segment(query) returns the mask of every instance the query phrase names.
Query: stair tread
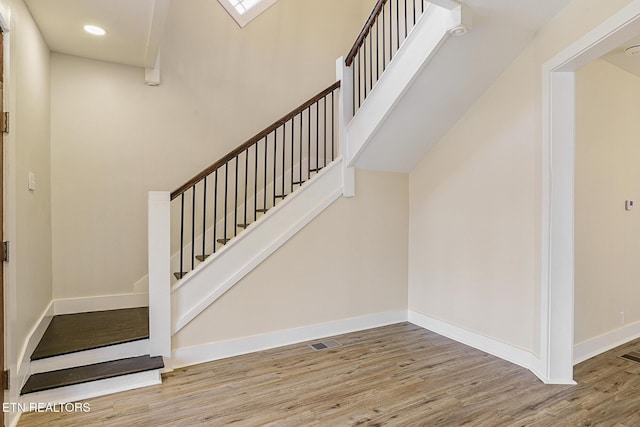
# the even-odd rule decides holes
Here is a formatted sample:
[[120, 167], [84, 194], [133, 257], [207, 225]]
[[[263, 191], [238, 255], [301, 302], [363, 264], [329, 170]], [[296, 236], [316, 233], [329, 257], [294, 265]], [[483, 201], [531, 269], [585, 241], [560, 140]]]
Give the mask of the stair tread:
[[[201, 262], [205, 261], [211, 254], [206, 254], [202, 255], [196, 255], [196, 259]], [[178, 274], [180, 273], [176, 273], [174, 274]]]
[[250, 225], [252, 224], [250, 223], [241, 223], [236, 225], [238, 226], [236, 227], [242, 228], [246, 228]]
[[178, 272], [174, 272], [174, 277], [179, 280], [187, 274], [187, 272], [181, 272], [183, 273]]
[[37, 392], [94, 381], [163, 368], [164, 364], [161, 356], [150, 357], [146, 355], [82, 366], [35, 374], [30, 376], [20, 392], [23, 394]]
[[217, 242], [223, 244], [224, 244], [228, 243], [231, 239], [232, 238], [228, 238], [224, 239], [225, 238], [221, 239], [217, 239]]
[[255, 212], [261, 213], [259, 212], [264, 213], [265, 213], [270, 209], [266, 208], [259, 208], [255, 210], [257, 211]]
[[322, 167], [313, 168], [309, 169], [309, 172], [318, 172], [323, 169], [324, 169], [324, 166], [320, 166]]
[[276, 197], [274, 198], [281, 198], [283, 199], [289, 195], [285, 194], [279, 194], [274, 196]]
[[135, 308], [59, 315], [54, 316], [38, 345], [31, 356], [32, 361], [76, 352], [145, 339], [149, 338], [148, 307]]

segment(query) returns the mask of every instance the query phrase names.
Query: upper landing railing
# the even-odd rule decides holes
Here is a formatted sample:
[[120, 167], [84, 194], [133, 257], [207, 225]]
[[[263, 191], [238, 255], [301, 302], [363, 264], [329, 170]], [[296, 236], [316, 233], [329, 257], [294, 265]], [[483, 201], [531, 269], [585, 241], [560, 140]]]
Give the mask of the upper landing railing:
[[345, 59], [345, 65], [352, 68], [354, 86], [353, 91], [353, 110], [354, 114], [360, 107], [400, 48], [401, 45], [426, 9], [429, 3], [425, 0], [378, 0], [363, 28]]

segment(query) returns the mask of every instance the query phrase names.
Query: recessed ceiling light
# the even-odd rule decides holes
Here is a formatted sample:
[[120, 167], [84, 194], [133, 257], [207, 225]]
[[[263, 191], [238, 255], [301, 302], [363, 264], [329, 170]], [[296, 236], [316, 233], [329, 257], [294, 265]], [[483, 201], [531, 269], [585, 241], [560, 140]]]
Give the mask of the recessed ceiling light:
[[633, 45], [635, 46], [631, 46], [625, 49], [625, 54], [629, 56], [636, 56], [640, 55], [640, 45]]
[[99, 36], [103, 36], [106, 34], [106, 30], [100, 27], [93, 25], [85, 25], [84, 28], [85, 31], [90, 34]]

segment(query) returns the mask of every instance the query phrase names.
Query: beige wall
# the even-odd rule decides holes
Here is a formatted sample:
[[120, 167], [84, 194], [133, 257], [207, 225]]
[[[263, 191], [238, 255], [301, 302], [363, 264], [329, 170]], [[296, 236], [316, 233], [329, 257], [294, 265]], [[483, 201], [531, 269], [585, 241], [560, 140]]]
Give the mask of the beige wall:
[[[52, 269], [50, 151], [50, 98], [49, 51], [22, 0], [2, 3], [10, 12], [9, 80], [7, 89], [8, 109], [12, 113], [11, 132], [5, 136], [5, 150], [7, 154], [5, 175], [7, 179], [6, 232], [12, 246], [7, 299], [7, 308], [10, 313], [11, 351], [18, 351], [32, 328], [51, 300]], [[28, 191], [28, 172], [33, 172], [36, 177], [36, 191]]]
[[624, 211], [624, 200], [633, 200], [640, 204], [640, 169], [638, 165], [640, 146], [636, 129], [640, 115], [640, 78], [601, 60], [597, 60], [576, 73], [576, 171], [575, 194], [575, 343], [580, 343], [621, 327], [620, 312], [625, 312], [625, 324], [640, 321], [640, 288], [638, 284], [640, 265], [637, 260], [640, 255], [640, 210]]
[[540, 257], [541, 107], [541, 66], [557, 53], [631, 1], [574, 0], [538, 33], [529, 46], [464, 116], [410, 175], [409, 308], [421, 313], [535, 353], [539, 352], [540, 288]]
[[338, 200], [214, 304], [202, 313], [174, 337], [173, 348], [176, 349], [354, 317], [397, 310], [407, 310], [407, 286], [408, 176], [403, 174], [357, 171], [356, 198]]
[[370, 0], [347, 2], [339, 0], [282, 0], [241, 30], [215, 0], [172, 1], [162, 53], [162, 86], [145, 87], [142, 69], [54, 54], [52, 61], [52, 116], [53, 248], [54, 296], [62, 298], [131, 292], [133, 284], [146, 275], [146, 192], [150, 190], [173, 190], [193, 175], [296, 106], [335, 81], [335, 59], [348, 51], [374, 2]]

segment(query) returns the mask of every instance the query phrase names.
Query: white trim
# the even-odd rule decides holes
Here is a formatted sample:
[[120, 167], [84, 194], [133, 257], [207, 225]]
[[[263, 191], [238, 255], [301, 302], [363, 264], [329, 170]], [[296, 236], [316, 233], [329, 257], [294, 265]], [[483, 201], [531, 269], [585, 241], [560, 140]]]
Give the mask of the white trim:
[[54, 314], [54, 305], [52, 300], [43, 312], [27, 336], [18, 355], [17, 362], [17, 369], [10, 378], [10, 384], [18, 396], [20, 389], [30, 374], [30, 356], [33, 352], [44, 334]]
[[219, 2], [240, 27], [242, 28], [277, 2], [277, 0], [262, 0], [257, 4], [242, 14], [227, 0], [218, 0]]
[[379, 327], [407, 321], [407, 310], [398, 310], [333, 321], [320, 324], [312, 325], [219, 342], [210, 343], [192, 347], [179, 348], [173, 351], [173, 358], [174, 367], [182, 367], [270, 349], [326, 337], [339, 335]]
[[143, 339], [130, 342], [102, 347], [73, 353], [36, 360], [30, 362], [30, 375], [37, 373], [46, 372], [99, 363], [128, 358], [149, 355], [149, 339]]
[[[477, 349], [527, 369], [529, 370], [544, 382], [544, 378], [540, 374], [540, 358], [528, 351], [511, 345], [495, 339], [448, 323], [409, 309], [408, 314], [408, 321], [415, 325], [431, 331], [466, 345]], [[575, 384], [573, 381], [568, 384]]]
[[627, 343], [640, 337], [640, 320], [593, 338], [575, 345], [573, 353], [573, 364], [575, 365], [610, 350], [623, 344]]
[[150, 351], [153, 356], [161, 355], [169, 360], [171, 354], [171, 283], [170, 279], [171, 275], [170, 267], [171, 263], [171, 201], [169, 192], [148, 192], [148, 262], [149, 292], [148, 296], [149, 306], [149, 323]]
[[21, 396], [20, 403], [39, 402], [62, 403], [71, 402], [75, 402], [95, 397], [102, 396], [149, 386], [161, 384], [161, 378], [160, 371], [157, 369], [95, 381], [28, 394]]
[[54, 315], [98, 311], [113, 310], [120, 309], [141, 307], [148, 306], [148, 294], [144, 293], [139, 293], [135, 294], [123, 294], [107, 295], [62, 299], [57, 299], [53, 300], [54, 311]]
[[573, 228], [574, 224], [573, 209], [574, 192], [573, 179], [574, 134], [575, 120], [574, 72], [640, 32], [640, 0], [635, 0], [548, 61], [542, 67], [542, 169], [541, 252], [541, 348], [543, 375], [546, 382], [562, 383], [571, 380], [573, 375], [573, 311], [574, 249]]

